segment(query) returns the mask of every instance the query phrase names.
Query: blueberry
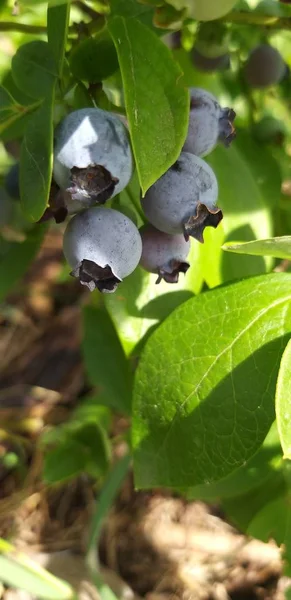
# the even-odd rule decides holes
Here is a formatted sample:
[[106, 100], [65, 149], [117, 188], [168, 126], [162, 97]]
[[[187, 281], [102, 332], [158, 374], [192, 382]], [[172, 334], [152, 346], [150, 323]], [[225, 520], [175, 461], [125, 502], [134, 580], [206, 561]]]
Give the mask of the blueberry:
[[208, 225], [216, 227], [222, 218], [222, 211], [215, 206], [218, 194], [218, 184], [214, 173], [210, 166], [202, 159], [192, 154], [183, 152], [175, 163], [146, 193], [142, 201], [143, 210], [149, 222], [161, 231], [170, 234], [183, 234], [187, 240], [190, 235], [203, 243], [203, 229]]
[[7, 194], [5, 189], [2, 186], [0, 189], [0, 228], [5, 227], [5, 226], [10, 224], [13, 217], [14, 212], [13, 207], [14, 209], [14, 206], [10, 198]]
[[16, 200], [20, 200], [19, 177], [19, 163], [15, 163], [9, 170], [5, 178], [4, 185], [6, 190], [8, 194], [11, 198]]
[[236, 114], [231, 108], [222, 108], [215, 97], [205, 90], [198, 88], [190, 88], [190, 110], [188, 134], [184, 145], [183, 150], [199, 156], [204, 156], [211, 152], [219, 141], [221, 140], [227, 147], [235, 137], [235, 130], [233, 124]]
[[208, 73], [229, 69], [230, 65], [230, 58], [228, 53], [220, 56], [214, 57], [207, 57], [200, 53], [198, 49], [194, 47], [191, 54], [192, 61], [197, 70], [204, 72], [210, 72]]
[[70, 211], [72, 213], [95, 204], [102, 204], [108, 199], [121, 192], [130, 181], [133, 170], [133, 162], [129, 139], [126, 128], [118, 116], [97, 108], [86, 108], [72, 112], [61, 122], [56, 131], [55, 136], [54, 165], [54, 179], [60, 188], [69, 192], [72, 199]]
[[129, 218], [115, 210], [102, 207], [93, 207], [79, 213], [72, 218], [67, 227], [64, 235], [63, 248], [65, 257], [73, 270], [71, 274], [79, 279], [82, 284], [87, 286], [92, 292], [96, 287], [102, 292], [114, 292], [122, 279], [132, 273], [138, 264], [141, 256], [142, 248], [141, 238], [137, 228]]
[[229, 46], [229, 32], [224, 23], [218, 22], [206, 22], [199, 24], [196, 35], [195, 45], [191, 53], [192, 62], [197, 69], [203, 72], [212, 72], [224, 69], [228, 69], [230, 66], [230, 57], [228, 52]]
[[158, 274], [157, 284], [163, 279], [168, 283], [177, 283], [179, 279], [179, 272], [186, 273], [189, 267], [189, 263], [185, 262], [190, 250], [190, 242], [185, 240], [184, 235], [171, 235], [161, 232], [151, 225], [145, 225], [140, 231], [142, 242], [142, 254], [140, 264], [146, 271]]
[[251, 88], [265, 88], [279, 83], [285, 75], [287, 71], [287, 67], [280, 53], [273, 47], [267, 44], [262, 44], [253, 49], [249, 57], [245, 66], [245, 78]]

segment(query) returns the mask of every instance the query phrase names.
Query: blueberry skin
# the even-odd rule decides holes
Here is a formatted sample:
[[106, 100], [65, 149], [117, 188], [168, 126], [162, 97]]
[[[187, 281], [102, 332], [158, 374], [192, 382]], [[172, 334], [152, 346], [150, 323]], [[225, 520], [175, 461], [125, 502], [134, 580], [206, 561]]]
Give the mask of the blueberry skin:
[[190, 88], [190, 109], [188, 133], [183, 149], [183, 151], [192, 153], [201, 157], [205, 156], [213, 150], [219, 141], [222, 141], [225, 145], [229, 145], [235, 136], [235, 131], [232, 123], [235, 117], [235, 112], [228, 108], [222, 108], [216, 98], [210, 93], [200, 88]]
[[108, 265], [111, 269], [112, 273], [119, 281], [134, 271], [140, 260], [142, 249], [141, 238], [137, 228], [129, 218], [115, 210], [102, 207], [93, 207], [77, 214], [70, 221], [64, 234], [63, 249], [66, 260], [74, 271], [84, 260], [91, 261], [103, 269]]
[[2, 186], [0, 189], [0, 228], [5, 227], [5, 226], [10, 224], [12, 220], [14, 213], [14, 206], [15, 206], [11, 199], [7, 194], [5, 189]]
[[287, 67], [280, 53], [273, 47], [267, 44], [262, 44], [253, 49], [245, 66], [245, 77], [251, 88], [265, 88], [279, 83], [285, 75], [287, 71]]
[[20, 200], [19, 177], [19, 163], [17, 163], [11, 167], [8, 172], [5, 178], [4, 185], [5, 188], [8, 194], [12, 199], [16, 200]]
[[204, 160], [190, 153], [182, 152], [178, 160], [154, 185], [150, 187], [142, 201], [143, 210], [149, 222], [161, 231], [170, 234], [180, 234], [185, 232], [184, 225], [188, 219], [197, 214], [197, 207], [199, 203], [205, 205], [210, 211], [215, 209], [215, 205], [218, 195], [218, 186], [215, 174], [211, 168]]
[[56, 183], [63, 189], [67, 189], [70, 185], [70, 172], [73, 167], [84, 169], [90, 166], [101, 165], [110, 173], [112, 177], [118, 179], [111, 197], [121, 192], [127, 185], [131, 178], [133, 170], [133, 162], [130, 144], [126, 128], [118, 117], [106, 111], [96, 108], [85, 108], [70, 113], [60, 124], [56, 130], [55, 135], [54, 165], [53, 172]]
[[185, 240], [184, 235], [171, 235], [161, 232], [151, 225], [145, 225], [140, 231], [142, 242], [142, 252], [140, 264], [147, 272], [158, 274], [157, 284], [163, 279], [169, 283], [174, 283], [178, 282], [180, 272], [187, 272], [189, 265], [186, 260], [190, 251], [190, 242]]

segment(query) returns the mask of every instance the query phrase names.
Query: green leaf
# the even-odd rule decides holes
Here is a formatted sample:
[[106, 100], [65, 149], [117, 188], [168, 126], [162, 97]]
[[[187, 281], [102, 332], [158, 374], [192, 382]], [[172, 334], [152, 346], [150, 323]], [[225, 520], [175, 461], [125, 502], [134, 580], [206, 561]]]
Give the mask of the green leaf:
[[[44, 462], [43, 478], [48, 484], [57, 483], [74, 477], [83, 472], [87, 472], [93, 477], [98, 478], [106, 473], [109, 463], [109, 446], [107, 437], [105, 432], [98, 423], [88, 422], [81, 424], [72, 422], [71, 426], [67, 430], [63, 430], [63, 436], [59, 441], [57, 447], [47, 452]], [[46, 444], [50, 439], [46, 439]]]
[[0, 124], [8, 118], [15, 114], [16, 109], [17, 111], [17, 106], [13, 98], [7, 90], [1, 85], [0, 86]]
[[252, 458], [227, 477], [217, 482], [197, 486], [187, 491], [187, 498], [196, 499], [200, 499], [207, 501], [237, 497], [256, 489], [271, 479], [282, 464], [282, 453], [277, 429], [274, 423], [262, 446]]
[[226, 242], [236, 240], [247, 241], [257, 238], [269, 237], [272, 233], [272, 221], [269, 207], [265, 205], [260, 189], [253, 175], [247, 162], [237, 148], [233, 145], [227, 149], [221, 146], [217, 147], [208, 160], [217, 177], [219, 186], [219, 193], [218, 204], [223, 210], [224, 218], [220, 226], [215, 230], [206, 231], [205, 240], [205, 247], [201, 248], [204, 278], [210, 288], [229, 280], [263, 273], [271, 266], [271, 262], [260, 257], [247, 258], [224, 253], [221, 249], [221, 245]]
[[181, 83], [182, 72], [173, 59], [170, 51], [162, 41], [148, 28], [135, 19], [125, 19], [121, 17], [115, 17], [108, 22], [108, 28], [116, 47], [123, 81], [126, 110], [131, 138], [139, 179], [143, 193], [173, 164], [180, 154], [187, 133], [189, 110], [189, 92]]
[[14, 287], [25, 273], [39, 249], [47, 228], [45, 225], [38, 226], [28, 233], [26, 240], [20, 243], [15, 242], [11, 244], [7, 253], [0, 258], [0, 301], [4, 300], [6, 296]]
[[291, 311], [291, 275], [284, 273], [258, 277], [244, 281], [203, 294], [183, 304], [153, 333], [146, 345], [136, 372], [135, 380], [133, 414], [133, 439], [135, 475], [136, 486], [144, 488], [159, 486], [182, 487], [186, 488], [203, 483], [218, 481], [236, 470], [254, 455], [261, 445], [274, 419], [274, 405], [275, 387], [281, 353], [286, 342], [284, 337], [291, 329], [290, 315]]
[[291, 379], [290, 375], [291, 371], [291, 339], [287, 345], [282, 357], [278, 376], [276, 394], [276, 412], [279, 434], [284, 456], [284, 458], [289, 459], [291, 458], [291, 413], [290, 409], [291, 405], [290, 403], [291, 399]]
[[249, 525], [247, 530], [247, 534], [263, 541], [267, 542], [271, 539], [275, 540], [278, 545], [284, 544], [285, 536], [289, 518], [290, 518], [290, 494], [284, 494], [271, 502], [267, 502], [255, 516]]
[[48, 203], [52, 172], [53, 142], [53, 117], [54, 95], [54, 87], [52, 87], [41, 105], [36, 112], [32, 115], [25, 132], [21, 148], [20, 173], [20, 186], [21, 200], [23, 211], [27, 218], [33, 221], [37, 221], [42, 215]]
[[43, 471], [43, 478], [46, 483], [51, 484], [67, 480], [76, 476], [85, 471], [88, 457], [87, 448], [76, 440], [72, 439], [66, 439], [61, 441], [55, 449], [49, 451], [45, 457]]
[[129, 365], [123, 350], [114, 326], [106, 310], [93, 307], [85, 307], [83, 311], [84, 333], [83, 348], [85, 364], [89, 377], [91, 383], [99, 388], [102, 395], [109, 405], [122, 412], [130, 413], [132, 390], [131, 377], [129, 369]]
[[223, 245], [223, 250], [240, 254], [263, 256], [270, 256], [285, 259], [291, 259], [291, 236], [282, 236], [280, 237], [275, 237], [267, 239], [252, 240], [254, 241], [240, 243], [230, 242]]
[[28, 558], [28, 556], [18, 550], [9, 543], [0, 538], [0, 580], [8, 586], [15, 588], [16, 586], [39, 598], [46, 600], [69, 600], [74, 598], [74, 591], [68, 584], [60, 579], [55, 577], [39, 565]]
[[272, 155], [269, 149], [261, 144], [256, 143], [253, 137], [247, 131], [239, 129], [234, 143], [237, 150], [239, 150], [244, 159], [247, 163], [258, 186], [259, 187], [266, 206], [272, 208], [278, 204], [281, 196], [281, 175], [278, 163]]
[[111, 38], [105, 30], [93, 38], [85, 39], [72, 50], [70, 57], [70, 65], [73, 75], [78, 79], [94, 83], [100, 82], [113, 74], [117, 70], [119, 65], [116, 50]]
[[[126, 0], [126, 2], [123, 0], [110, 0], [110, 12], [111, 16], [119, 16], [124, 17], [128, 19], [133, 18], [138, 20], [148, 27], [153, 28], [153, 21], [154, 11], [152, 7], [141, 3], [137, 0]], [[164, 35], [164, 32], [161, 32], [161, 35]]]
[[45, 97], [50, 92], [58, 73], [54, 58], [49, 45], [43, 41], [33, 41], [19, 47], [12, 59], [12, 75], [16, 84], [20, 90], [28, 94], [33, 98], [37, 99]]
[[53, 1], [49, 2], [47, 13], [47, 28], [48, 44], [57, 66], [58, 75], [61, 79], [63, 69], [69, 21], [71, 4], [69, 0], [57, 4]]
[[97, 502], [90, 529], [87, 554], [89, 558], [92, 553], [96, 554], [96, 548], [98, 544], [104, 520], [111, 507], [118, 492], [127, 474], [130, 465], [131, 457], [126, 455], [116, 463], [104, 483]]

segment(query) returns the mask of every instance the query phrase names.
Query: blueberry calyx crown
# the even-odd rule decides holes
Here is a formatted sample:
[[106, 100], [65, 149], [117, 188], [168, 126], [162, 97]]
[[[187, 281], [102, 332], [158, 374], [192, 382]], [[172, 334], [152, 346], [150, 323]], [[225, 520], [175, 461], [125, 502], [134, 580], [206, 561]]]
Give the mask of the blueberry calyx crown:
[[234, 110], [230, 108], [226, 108], [222, 110], [222, 115], [219, 119], [219, 139], [227, 148], [236, 137], [236, 132], [235, 128], [233, 124], [236, 114]]
[[116, 277], [113, 273], [110, 266], [108, 264], [103, 267], [100, 266], [93, 261], [85, 259], [69, 274], [74, 277], [78, 278], [81, 284], [87, 286], [91, 292], [97, 288], [101, 293], [113, 293], [117, 288], [121, 280]]
[[164, 279], [165, 282], [170, 283], [177, 283], [179, 279], [179, 273], [186, 273], [190, 267], [189, 263], [173, 259], [169, 261], [168, 265], [159, 269], [158, 273], [158, 277], [155, 283], [158, 284]]
[[70, 185], [67, 190], [71, 195], [73, 200], [84, 200], [85, 198], [89, 199], [92, 203], [103, 204], [111, 197], [114, 191], [115, 187], [118, 183], [119, 179], [112, 176], [110, 172], [102, 165], [90, 165], [85, 168], [79, 168], [74, 166], [71, 170]]
[[222, 210], [218, 208], [211, 210], [205, 205], [201, 203], [198, 203], [196, 213], [195, 215], [191, 215], [185, 223], [184, 221], [183, 227], [185, 240], [188, 241], [190, 236], [194, 238], [201, 243], [204, 243], [203, 235], [205, 227], [210, 226], [216, 228], [222, 219], [223, 215]]

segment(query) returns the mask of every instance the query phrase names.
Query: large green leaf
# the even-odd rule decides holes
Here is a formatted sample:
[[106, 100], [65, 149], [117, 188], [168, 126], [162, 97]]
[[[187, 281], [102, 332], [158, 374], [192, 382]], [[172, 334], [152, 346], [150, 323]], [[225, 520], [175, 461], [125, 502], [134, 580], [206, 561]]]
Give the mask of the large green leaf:
[[85, 307], [83, 312], [84, 328], [84, 335], [83, 346], [85, 365], [89, 376], [90, 382], [99, 388], [104, 402], [106, 401], [109, 405], [122, 412], [130, 412], [132, 391], [131, 378], [128, 363], [114, 326], [106, 310], [93, 307]]
[[274, 419], [274, 401], [276, 380], [279, 367], [280, 356], [286, 343], [286, 334], [291, 331], [291, 274], [273, 274], [247, 280], [203, 294], [182, 304], [153, 334], [146, 345], [136, 372], [133, 411], [133, 441], [136, 485], [143, 488], [156, 486], [187, 487], [219, 480], [235, 471], [259, 449]]
[[64, 60], [70, 11], [71, 2], [68, 0], [57, 4], [54, 0], [49, 2], [47, 13], [47, 26], [48, 44], [55, 61], [58, 75], [60, 77], [62, 76], [63, 64]]
[[53, 85], [48, 92], [42, 104], [32, 116], [28, 123], [22, 143], [21, 151], [20, 170], [20, 186], [21, 200], [23, 211], [27, 218], [33, 221], [37, 221], [42, 215], [48, 203], [50, 189], [52, 170], [53, 144], [53, 114], [55, 86]]
[[49, 93], [58, 74], [57, 68], [52, 51], [48, 43], [38, 40], [20, 46], [17, 51], [12, 60], [12, 75], [18, 88], [33, 98], [37, 99], [45, 97]]
[[0, 538], [0, 581], [11, 587], [17, 587], [28, 592], [34, 596], [46, 600], [69, 600], [73, 599], [75, 595], [73, 589], [64, 581], [55, 577], [36, 563], [23, 553], [18, 550], [9, 543]]
[[239, 254], [262, 256], [270, 256], [285, 259], [291, 259], [291, 236], [283, 236], [279, 237], [275, 237], [267, 239], [262, 239], [239, 243], [234, 242], [230, 242], [223, 245], [223, 249], [227, 251]]
[[123, 81], [126, 110], [137, 169], [141, 186], [143, 193], [173, 164], [180, 154], [187, 133], [189, 109], [189, 92], [181, 83], [182, 72], [178, 64], [174, 61], [170, 51], [162, 41], [147, 27], [135, 19], [127, 19], [117, 16], [109, 20], [108, 27], [116, 47]]
[[7, 253], [0, 258], [0, 301], [3, 301], [8, 293], [12, 290], [19, 280], [25, 273], [40, 247], [44, 234], [46, 230], [46, 226], [42, 225], [37, 227], [27, 234], [26, 240], [21, 243], [15, 242], [11, 244]]
[[118, 60], [116, 51], [112, 40], [106, 30], [101, 32], [93, 38], [88, 38], [84, 40], [73, 49], [70, 56], [70, 65], [72, 73], [77, 79], [87, 81], [91, 83], [97, 83], [111, 76], [118, 68]]
[[291, 341], [289, 341], [283, 354], [282, 358], [277, 382], [276, 397], [276, 413], [279, 433], [285, 459], [291, 459]]
[[206, 231], [205, 240], [205, 247], [201, 249], [204, 277], [208, 285], [212, 287], [233, 279], [264, 273], [271, 264], [270, 260], [265, 260], [261, 257], [255, 257], [251, 258], [223, 253], [221, 243], [233, 240], [247, 241], [258, 238], [265, 238], [272, 235], [272, 223], [269, 206], [265, 204], [260, 188], [255, 179], [248, 163], [238, 149], [233, 145], [227, 149], [221, 146], [217, 147], [207, 160], [212, 167], [217, 177], [219, 186], [219, 193], [218, 204], [223, 210], [224, 218], [220, 226], [215, 230]]

